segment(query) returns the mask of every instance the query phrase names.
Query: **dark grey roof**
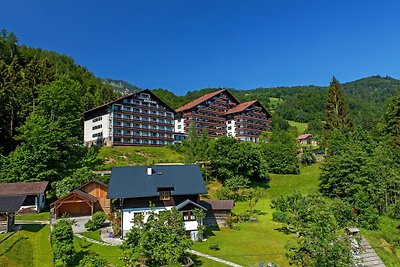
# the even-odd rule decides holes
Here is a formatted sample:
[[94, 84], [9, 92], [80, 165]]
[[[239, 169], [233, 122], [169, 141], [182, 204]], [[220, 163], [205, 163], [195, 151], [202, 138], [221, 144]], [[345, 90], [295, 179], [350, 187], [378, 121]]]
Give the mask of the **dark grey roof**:
[[0, 196], [0, 212], [14, 212], [19, 210], [23, 203], [26, 197], [25, 195], [21, 195], [17, 196]]
[[159, 188], [171, 188], [171, 196], [184, 195], [188, 195], [203, 194], [207, 193], [200, 169], [197, 165], [156, 165], [151, 167], [152, 169], [152, 175], [147, 175], [147, 166], [114, 167], [113, 166], [109, 185], [108, 198], [128, 198], [149, 197], [158, 196], [159, 194], [157, 190]]
[[199, 202], [199, 204], [206, 208], [208, 210], [232, 210], [234, 206], [234, 201], [232, 200], [204, 200]]

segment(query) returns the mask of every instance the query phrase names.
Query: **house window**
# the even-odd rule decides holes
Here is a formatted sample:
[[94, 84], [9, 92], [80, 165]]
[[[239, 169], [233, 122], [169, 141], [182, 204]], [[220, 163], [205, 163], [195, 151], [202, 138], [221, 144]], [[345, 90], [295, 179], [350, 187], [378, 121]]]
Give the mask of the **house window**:
[[94, 126], [93, 125], [92, 130], [94, 130], [102, 128], [102, 124]]
[[102, 119], [102, 117], [98, 117], [91, 120], [93, 121], [91, 122], [95, 122], [103, 120]]
[[159, 192], [160, 194], [160, 200], [170, 200], [171, 196], [170, 195], [170, 191], [161, 191]]
[[183, 211], [182, 213], [183, 217], [183, 221], [194, 221], [196, 220], [196, 216], [194, 215], [192, 211]]
[[140, 96], [141, 99], [150, 99], [150, 95], [145, 93], [141, 93]]

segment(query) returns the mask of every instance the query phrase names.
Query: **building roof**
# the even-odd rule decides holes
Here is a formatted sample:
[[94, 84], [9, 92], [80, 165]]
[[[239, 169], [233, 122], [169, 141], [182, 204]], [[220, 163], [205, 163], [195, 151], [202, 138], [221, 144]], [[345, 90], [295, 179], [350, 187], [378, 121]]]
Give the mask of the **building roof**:
[[6, 196], [25, 195], [34, 195], [42, 193], [44, 193], [48, 185], [48, 181], [42, 181], [40, 182], [26, 182], [10, 183], [6, 183], [0, 184], [0, 196]]
[[304, 134], [299, 136], [296, 138], [300, 141], [306, 139], [313, 136], [311, 135], [313, 134]]
[[179, 112], [187, 110], [193, 108], [207, 100], [223, 92], [227, 92], [238, 104], [239, 102], [228, 90], [224, 89], [222, 90], [220, 90], [206, 94], [184, 105], [176, 109], [176, 112]]
[[200, 201], [200, 204], [208, 210], [232, 210], [234, 205], [234, 201], [232, 200], [202, 200], [204, 201]]
[[97, 179], [92, 179], [92, 180], [84, 184], [77, 189], [81, 189], [89, 184], [94, 183], [96, 183], [108, 188], [108, 184], [105, 183]]
[[232, 114], [244, 111], [244, 110], [253, 105], [257, 103], [270, 117], [271, 115], [267, 109], [257, 100], [253, 100], [251, 101], [245, 102], [238, 105], [234, 107], [226, 112], [226, 115], [231, 114]]
[[0, 196], [0, 212], [14, 212], [19, 210], [23, 203], [26, 197], [25, 195], [21, 195], [17, 196], [13, 195], [15, 196]]
[[54, 205], [67, 199], [73, 195], [77, 195], [83, 198], [92, 202], [96, 202], [98, 201], [97, 198], [89, 194], [78, 189], [75, 189], [75, 190], [71, 192], [65, 196], [57, 200], [52, 203], [51, 202], [51, 206], [55, 206]]
[[94, 111], [111, 105], [122, 100], [130, 97], [134, 95], [142, 93], [146, 93], [150, 94], [163, 104], [165, 106], [173, 112], [175, 113], [175, 110], [173, 109], [157, 96], [152, 92], [148, 89], [146, 89], [141, 91], [133, 93], [130, 94], [122, 97], [120, 97], [112, 101], [105, 104], [101, 105], [89, 110], [85, 111], [84, 114], [86, 114]]
[[258, 101], [256, 100], [252, 100], [254, 101], [250, 101], [242, 103], [236, 106], [229, 110], [228, 110], [226, 114], [231, 114], [239, 112], [241, 112], [252, 105]]
[[148, 167], [146, 166], [113, 167], [109, 186], [108, 197], [109, 199], [118, 198], [129, 198], [152, 197], [159, 195], [158, 188], [171, 188], [171, 196], [184, 195], [194, 195], [207, 193], [200, 169], [197, 165], [191, 164], [189, 165], [157, 165], [149, 167], [152, 169], [151, 175], [147, 175]]

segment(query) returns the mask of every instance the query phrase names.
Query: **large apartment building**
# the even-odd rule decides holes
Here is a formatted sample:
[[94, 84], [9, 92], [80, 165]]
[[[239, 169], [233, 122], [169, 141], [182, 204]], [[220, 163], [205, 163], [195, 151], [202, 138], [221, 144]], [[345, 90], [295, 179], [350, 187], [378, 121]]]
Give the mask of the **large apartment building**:
[[139, 92], [128, 95], [106, 104], [95, 108], [84, 113], [84, 144], [87, 146], [98, 145], [111, 146], [140, 145], [156, 146], [173, 144], [174, 140], [174, 119], [175, 111], [156, 96], [149, 90], [144, 90]]
[[175, 132], [180, 133], [188, 133], [191, 129], [197, 133], [206, 131], [209, 137], [230, 136], [242, 141], [258, 141], [259, 135], [264, 131], [270, 131], [270, 122], [271, 115], [265, 107], [257, 100], [241, 103], [227, 90], [220, 90], [205, 95], [192, 101], [176, 110], [175, 123]]

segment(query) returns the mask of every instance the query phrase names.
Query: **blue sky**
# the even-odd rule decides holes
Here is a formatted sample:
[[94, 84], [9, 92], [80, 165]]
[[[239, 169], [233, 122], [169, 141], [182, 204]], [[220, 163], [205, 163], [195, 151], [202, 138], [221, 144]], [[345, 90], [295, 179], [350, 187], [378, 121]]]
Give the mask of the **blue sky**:
[[85, 66], [97, 76], [124, 80], [143, 88], [165, 88], [181, 95], [188, 91], [209, 87], [228, 87], [240, 89], [263, 87], [316, 84], [327, 85], [334, 74], [342, 83], [372, 75], [387, 75], [400, 79], [400, 1], [331, 1], [319, 0], [287, 1], [283, 0], [245, 1], [191, 0], [181, 1], [169, 0], [151, 1], [103, 1], [99, 0], [29, 1], [12, 0], [1, 3], [0, 27], [15, 32], [21, 44], [56, 51], [73, 57], [77, 63]]

